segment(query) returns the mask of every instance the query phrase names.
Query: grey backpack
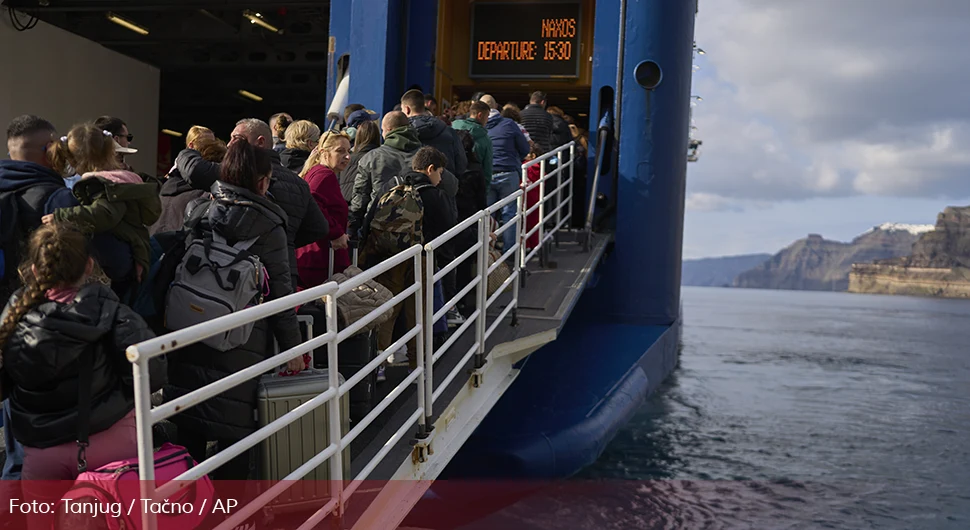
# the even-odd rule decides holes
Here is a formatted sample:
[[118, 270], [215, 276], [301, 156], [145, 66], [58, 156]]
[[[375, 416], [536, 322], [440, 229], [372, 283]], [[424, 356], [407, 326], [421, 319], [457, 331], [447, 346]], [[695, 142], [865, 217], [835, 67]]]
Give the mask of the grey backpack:
[[[260, 304], [268, 293], [268, 279], [265, 269], [258, 257], [247, 251], [258, 238], [240, 241], [230, 246], [226, 239], [215, 231], [205, 237], [191, 240], [176, 270], [174, 279], [167, 293], [165, 309], [165, 326], [171, 330], [179, 330]], [[251, 323], [205, 339], [203, 343], [217, 350], [226, 351], [247, 343], [255, 323]]]

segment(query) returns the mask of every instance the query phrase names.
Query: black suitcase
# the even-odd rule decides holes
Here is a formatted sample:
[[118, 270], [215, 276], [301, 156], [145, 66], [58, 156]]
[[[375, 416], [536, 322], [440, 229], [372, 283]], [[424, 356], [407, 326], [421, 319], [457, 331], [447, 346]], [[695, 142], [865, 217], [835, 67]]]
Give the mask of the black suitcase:
[[[376, 330], [357, 334], [341, 342], [338, 351], [338, 372], [348, 380], [377, 356], [377, 335]], [[350, 420], [354, 424], [368, 414], [376, 404], [377, 371], [375, 370], [349, 391]], [[308, 304], [300, 308], [300, 314], [313, 315], [315, 337], [326, 333], [326, 325], [325, 308], [317, 304]], [[327, 348], [324, 346], [313, 351], [314, 368], [328, 369], [328, 359]], [[338, 318], [338, 329], [344, 329], [344, 323]]]

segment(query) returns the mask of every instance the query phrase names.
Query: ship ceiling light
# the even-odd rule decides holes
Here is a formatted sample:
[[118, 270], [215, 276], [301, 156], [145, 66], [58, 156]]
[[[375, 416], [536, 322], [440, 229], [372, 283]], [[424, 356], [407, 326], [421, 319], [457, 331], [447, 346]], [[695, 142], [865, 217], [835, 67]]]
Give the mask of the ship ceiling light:
[[262, 97], [246, 90], [239, 90], [238, 93], [242, 96], [257, 102], [263, 101]]
[[107, 19], [116, 24], [144, 36], [149, 34], [149, 30], [146, 28], [117, 15], [117, 14], [108, 11], [107, 15]]
[[281, 35], [283, 31], [265, 21], [260, 13], [247, 10], [243, 12], [243, 16], [248, 19], [249, 19], [251, 24], [255, 24], [260, 26], [267, 30]]

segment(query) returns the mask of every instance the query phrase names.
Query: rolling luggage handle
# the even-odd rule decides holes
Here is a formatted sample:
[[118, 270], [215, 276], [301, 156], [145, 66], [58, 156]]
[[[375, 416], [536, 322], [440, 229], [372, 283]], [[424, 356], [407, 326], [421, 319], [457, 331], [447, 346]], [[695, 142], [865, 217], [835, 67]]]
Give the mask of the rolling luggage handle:
[[[352, 266], [357, 267], [358, 265], [358, 242], [355, 240], [348, 240], [348, 247], [351, 251]], [[332, 246], [329, 246], [329, 253], [328, 280], [334, 276], [334, 250]]]
[[[298, 326], [301, 330], [301, 334], [305, 327], [306, 336], [302, 338], [302, 343], [313, 339], [313, 329], [314, 319], [312, 315], [303, 315], [297, 314]], [[304, 354], [303, 358], [306, 363], [307, 369], [313, 369], [314, 365], [313, 351]], [[276, 375], [289, 375], [286, 365], [280, 365]], [[276, 344], [276, 351], [273, 355], [280, 353], [278, 344]]]

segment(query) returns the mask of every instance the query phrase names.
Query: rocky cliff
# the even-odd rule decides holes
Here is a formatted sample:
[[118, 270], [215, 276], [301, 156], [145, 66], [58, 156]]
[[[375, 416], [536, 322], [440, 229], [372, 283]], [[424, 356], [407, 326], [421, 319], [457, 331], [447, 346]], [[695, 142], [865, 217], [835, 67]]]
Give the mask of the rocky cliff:
[[732, 286], [734, 278], [739, 274], [760, 264], [771, 258], [771, 254], [753, 254], [745, 255], [683, 260], [681, 284], [687, 286], [725, 287]]
[[888, 223], [869, 230], [848, 243], [823, 239], [821, 235], [814, 234], [793, 243], [762, 264], [738, 275], [734, 282], [735, 287], [779, 289], [845, 291], [849, 286], [849, 276], [853, 264], [906, 256], [910, 253], [920, 234], [932, 230], [932, 226], [897, 225]]
[[911, 254], [891, 259], [880, 260], [873, 264], [855, 266], [850, 276], [849, 290], [853, 292], [970, 298], [970, 207], [947, 207], [938, 217], [934, 230], [921, 235], [913, 246]]

